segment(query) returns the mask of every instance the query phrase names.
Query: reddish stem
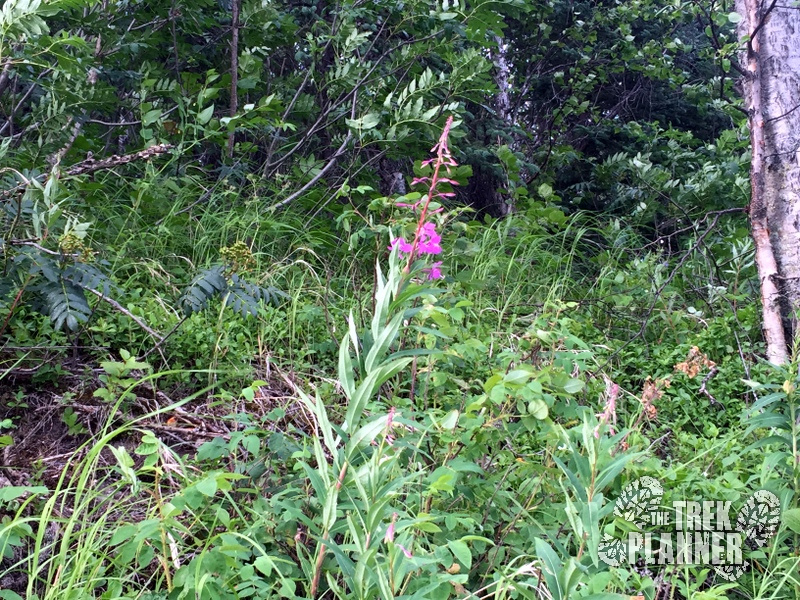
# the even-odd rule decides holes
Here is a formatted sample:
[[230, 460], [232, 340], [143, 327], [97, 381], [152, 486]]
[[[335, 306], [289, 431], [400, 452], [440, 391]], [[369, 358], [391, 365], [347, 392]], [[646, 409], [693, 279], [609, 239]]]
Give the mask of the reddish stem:
[[440, 167], [445, 163], [445, 157], [444, 155], [447, 150], [447, 143], [451, 126], [453, 121], [453, 117], [449, 116], [437, 145], [437, 158], [435, 164], [434, 171], [430, 181], [429, 189], [426, 200], [422, 208], [418, 222], [410, 254], [409, 254], [404, 272], [408, 273], [416, 256], [420, 238], [426, 219], [429, 205], [436, 190], [438, 184]]

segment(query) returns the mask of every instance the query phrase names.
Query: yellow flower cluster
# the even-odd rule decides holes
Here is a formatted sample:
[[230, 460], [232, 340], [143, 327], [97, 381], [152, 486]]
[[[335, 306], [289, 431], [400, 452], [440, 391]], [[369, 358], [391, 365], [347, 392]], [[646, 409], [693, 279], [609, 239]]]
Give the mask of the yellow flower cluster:
[[84, 243], [82, 239], [73, 232], [67, 232], [59, 238], [59, 250], [65, 255], [72, 257], [85, 263], [91, 261], [94, 256], [92, 249]]
[[238, 241], [231, 246], [221, 248], [220, 255], [232, 272], [245, 272], [255, 268], [256, 262], [251, 250], [243, 241]]

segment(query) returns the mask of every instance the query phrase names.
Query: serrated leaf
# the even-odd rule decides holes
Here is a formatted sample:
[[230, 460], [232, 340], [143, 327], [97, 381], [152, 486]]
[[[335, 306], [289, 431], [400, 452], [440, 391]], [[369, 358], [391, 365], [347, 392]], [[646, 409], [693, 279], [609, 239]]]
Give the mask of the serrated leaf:
[[258, 299], [248, 293], [249, 291], [238, 285], [230, 287], [225, 301], [227, 306], [231, 306], [237, 313], [243, 316], [256, 316], [258, 312]]
[[194, 277], [192, 281], [179, 300], [179, 304], [187, 316], [204, 309], [210, 299], [219, 295], [227, 289], [227, 283], [224, 277], [224, 266], [217, 265], [204, 270]]

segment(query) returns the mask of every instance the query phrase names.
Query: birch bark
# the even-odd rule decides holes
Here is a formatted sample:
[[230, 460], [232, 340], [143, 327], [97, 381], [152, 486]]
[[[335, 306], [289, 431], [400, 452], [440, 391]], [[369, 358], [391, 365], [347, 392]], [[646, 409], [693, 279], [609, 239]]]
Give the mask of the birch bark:
[[745, 103], [749, 116], [752, 151], [750, 221], [756, 252], [756, 262], [760, 279], [764, 334], [767, 344], [767, 358], [771, 363], [784, 364], [790, 359], [790, 348], [797, 334], [797, 314], [800, 304], [800, 7], [756, 0], [736, 0], [736, 7], [740, 17], [739, 36], [747, 39], [743, 53]]

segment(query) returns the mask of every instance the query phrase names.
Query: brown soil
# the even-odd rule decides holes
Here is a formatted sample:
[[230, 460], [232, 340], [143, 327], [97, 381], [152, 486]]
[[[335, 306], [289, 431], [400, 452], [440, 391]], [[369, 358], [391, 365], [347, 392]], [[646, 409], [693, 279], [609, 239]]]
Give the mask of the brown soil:
[[[0, 423], [9, 419], [13, 428], [0, 430], [0, 436], [9, 435], [13, 443], [0, 446], [0, 489], [10, 486], [45, 486], [51, 491], [57, 488], [60, 480], [67, 480], [100, 433], [137, 420], [136, 430], [149, 430], [178, 455], [193, 457], [199, 445], [218, 437], [227, 438], [242, 425], [227, 417], [233, 413], [246, 413], [256, 423], [260, 422], [265, 429], [284, 430], [291, 427], [309, 431], [308, 417], [296, 400], [290, 377], [272, 376], [269, 385], [258, 389], [252, 401], [236, 400], [221, 402], [219, 398], [205, 397], [192, 400], [178, 407], [173, 406], [181, 395], [181, 390], [172, 390], [169, 394], [154, 388], [149, 381], [134, 388], [135, 395], [118, 410], [93, 394], [100, 384], [93, 376], [64, 378], [58, 385], [34, 385], [29, 378], [8, 378], [0, 383]], [[24, 558], [30, 550], [25, 546], [7, 549], [3, 558], [3, 536], [0, 534], [0, 590], [11, 590], [24, 597], [29, 574], [25, 571]], [[0, 531], [5, 521], [20, 517], [35, 517], [42, 503], [31, 502], [20, 510], [28, 494], [9, 502], [0, 501]], [[136, 461], [143, 460], [134, 453], [142, 434], [130, 429], [113, 439], [113, 446], [124, 446]], [[100, 453], [100, 467], [116, 465], [116, 459], [107, 448]], [[282, 419], [268, 423], [263, 417], [278, 406], [287, 413]], [[45, 538], [57, 537], [57, 526], [50, 522]], [[22, 559], [22, 563], [16, 567], [11, 566]], [[38, 523], [33, 523], [35, 535]]]

